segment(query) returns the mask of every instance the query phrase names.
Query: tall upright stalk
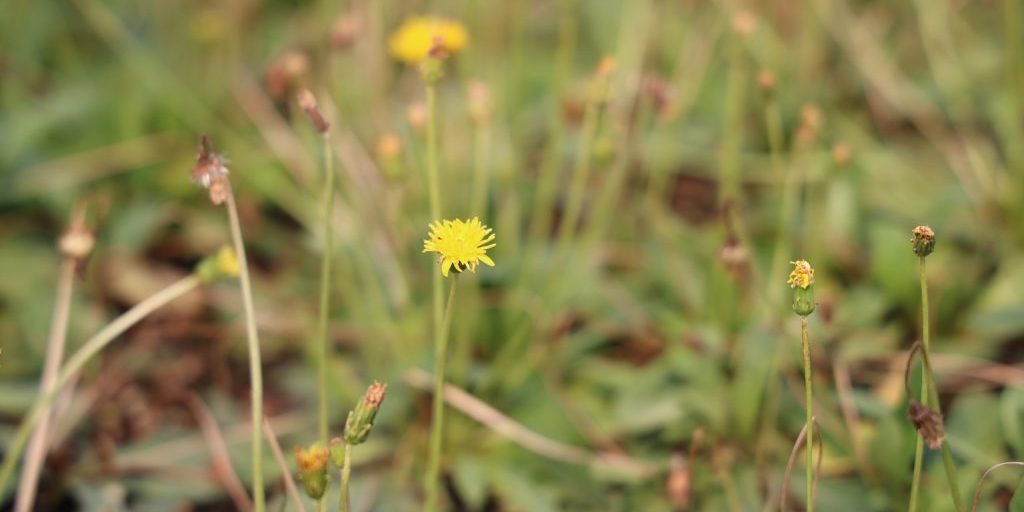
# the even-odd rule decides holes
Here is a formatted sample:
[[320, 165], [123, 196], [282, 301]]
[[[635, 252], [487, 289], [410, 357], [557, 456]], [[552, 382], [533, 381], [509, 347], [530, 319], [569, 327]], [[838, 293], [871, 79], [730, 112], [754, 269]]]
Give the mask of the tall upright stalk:
[[810, 347], [807, 316], [801, 316], [801, 333], [805, 388], [806, 412], [806, 506], [807, 512], [813, 512], [814, 507], [813, 484], [814, 477], [813, 450], [813, 400]]
[[[54, 389], [64, 351], [75, 271], [78, 263], [74, 257], [65, 256], [58, 273], [56, 299], [47, 346], [40, 386], [40, 393], [46, 393]], [[27, 512], [32, 510], [42, 465], [48, 448], [47, 437], [52, 412], [47, 406], [42, 412], [36, 429], [29, 443], [19, 482], [15, 508], [16, 512]]]
[[262, 462], [263, 396], [262, 369], [260, 347], [257, 330], [247, 261], [234, 194], [229, 183], [227, 189], [226, 201], [229, 217], [230, 230], [236, 255], [239, 263], [239, 279], [246, 321], [251, 383], [252, 432], [253, 498], [255, 512], [265, 512], [265, 497]]
[[425, 511], [430, 512], [436, 512], [439, 508], [439, 494], [440, 462], [443, 440], [444, 389], [445, 381], [444, 376], [448, 333], [458, 277], [452, 275], [448, 299], [442, 322], [435, 324], [434, 334], [435, 340], [435, 355], [434, 386], [429, 457], [426, 475], [426, 498]]
[[[926, 273], [926, 256], [919, 256], [919, 274], [921, 286], [922, 322], [922, 339], [921, 350], [923, 364], [921, 382], [921, 404], [925, 407], [932, 407], [939, 417], [942, 417], [941, 405], [930, 361], [930, 337], [928, 295]], [[950, 489], [950, 493], [956, 510], [960, 512], [964, 510], [963, 501], [956, 480], [954, 465], [947, 441], [943, 440], [941, 448], [944, 468]], [[924, 439], [920, 434], [917, 438], [914, 469], [909, 510], [914, 511], [916, 507], [920, 488], [920, 477], [922, 468]]]
[[44, 411], [49, 408], [57, 394], [70, 379], [74, 376], [97, 354], [111, 342], [152, 312], [191, 291], [202, 283], [198, 275], [191, 275], [163, 289], [132, 308], [111, 322], [83, 344], [69, 359], [61, 369], [52, 388], [37, 398], [29, 411], [24, 417], [17, 431], [5, 450], [5, 457], [0, 468], [0, 490], [6, 489], [16, 464], [21, 455], [29, 436], [38, 423]]
[[[426, 163], [430, 209], [432, 221], [440, 221], [442, 215], [438, 158], [437, 107], [437, 80], [425, 75], [427, 116], [426, 137]], [[425, 509], [429, 512], [436, 511], [439, 494], [440, 457], [443, 422], [443, 398], [435, 393], [432, 406], [431, 438], [425, 482], [426, 500]], [[435, 381], [440, 381], [443, 387], [444, 353], [447, 345], [443, 337], [443, 325], [444, 321], [442, 279], [440, 272], [432, 271], [432, 306], [435, 352]]]
[[318, 406], [319, 413], [318, 420], [320, 442], [326, 447], [328, 442], [328, 418], [327, 377], [326, 362], [328, 354], [328, 336], [329, 314], [331, 271], [331, 264], [333, 252], [333, 231], [331, 222], [335, 193], [332, 151], [328, 134], [323, 133], [324, 183], [323, 216], [323, 252], [321, 264], [320, 287], [319, 320], [317, 334]]
[[[324, 196], [322, 208], [323, 236], [324, 244], [321, 265], [319, 314], [316, 344], [317, 358], [318, 416], [319, 438], [323, 446], [328, 446], [328, 392], [327, 379], [328, 335], [330, 304], [331, 265], [333, 254], [333, 231], [331, 222], [335, 195], [333, 164], [333, 156], [328, 132], [322, 132], [324, 178]], [[322, 512], [326, 509], [326, 500], [319, 499], [317, 509]]]

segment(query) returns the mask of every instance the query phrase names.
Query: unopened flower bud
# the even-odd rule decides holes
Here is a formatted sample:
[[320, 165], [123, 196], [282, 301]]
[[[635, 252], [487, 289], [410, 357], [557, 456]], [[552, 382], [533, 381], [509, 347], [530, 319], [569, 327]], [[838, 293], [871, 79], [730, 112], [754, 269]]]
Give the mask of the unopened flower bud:
[[309, 58], [303, 53], [296, 51], [290, 51], [275, 59], [268, 67], [265, 73], [265, 80], [268, 90], [272, 97], [279, 100], [284, 99], [303, 81], [309, 70]]
[[920, 435], [930, 449], [935, 450], [940, 448], [944, 440], [944, 432], [942, 416], [928, 407], [915, 400], [912, 399], [909, 406], [908, 417], [914, 425]]
[[427, 113], [426, 106], [421, 102], [416, 102], [409, 105], [406, 110], [406, 119], [409, 124], [415, 131], [419, 132], [423, 130], [427, 121]]
[[295, 452], [300, 479], [307, 494], [314, 500], [319, 500], [324, 494], [326, 490], [328, 477], [327, 472], [327, 466], [329, 458], [329, 453], [326, 447], [318, 443], [314, 443], [307, 449], [296, 448]]
[[789, 262], [794, 265], [794, 270], [790, 273], [787, 283], [794, 291], [793, 302], [792, 307], [795, 313], [801, 316], [806, 316], [812, 313], [816, 307], [813, 288], [814, 282], [814, 270], [807, 261], [803, 260]]
[[925, 257], [929, 255], [933, 252], [935, 245], [935, 232], [928, 226], [922, 225], [915, 227], [912, 231], [912, 244], [913, 252], [920, 257]]
[[224, 278], [233, 278], [238, 277], [240, 269], [237, 257], [233, 249], [228, 246], [222, 246], [216, 253], [203, 259], [197, 266], [195, 271], [200, 280], [207, 283], [211, 282]]
[[377, 140], [375, 147], [375, 153], [380, 167], [389, 178], [399, 178], [402, 174], [402, 162], [400, 158], [402, 147], [401, 141], [398, 135], [389, 132], [381, 135]]
[[354, 409], [348, 415], [343, 436], [346, 443], [350, 445], [362, 444], [367, 438], [373, 426], [375, 417], [385, 396], [387, 385], [375, 381], [368, 389], [363, 397]]
[[363, 30], [363, 22], [359, 17], [353, 14], [346, 14], [335, 20], [331, 27], [330, 34], [330, 45], [332, 50], [340, 51], [349, 48], [359, 36]]
[[82, 261], [89, 255], [95, 244], [95, 237], [89, 228], [80, 220], [74, 220], [65, 232], [59, 239], [58, 244], [60, 251], [64, 257], [77, 261]]
[[777, 80], [775, 72], [769, 69], [763, 69], [759, 71], [757, 78], [758, 87], [764, 94], [769, 95], [773, 93], [775, 89]]
[[839, 142], [834, 145], [832, 149], [832, 159], [835, 166], [839, 168], [843, 168], [850, 164], [852, 157], [852, 152], [850, 146], [843, 142]]
[[492, 102], [491, 94], [490, 90], [484, 82], [480, 81], [474, 81], [470, 83], [468, 90], [469, 112], [471, 120], [478, 126], [486, 125], [489, 121], [491, 116]]
[[681, 453], [673, 453], [670, 459], [670, 465], [668, 477], [666, 483], [666, 493], [670, 502], [673, 506], [675, 510], [686, 510], [690, 505], [692, 493], [692, 472], [689, 464], [685, 456]]
[[733, 31], [738, 35], [742, 37], [748, 37], [754, 33], [758, 25], [758, 20], [755, 14], [748, 10], [739, 10], [733, 17], [732, 22]]
[[330, 125], [325, 119], [312, 92], [305, 88], [298, 90], [297, 97], [298, 103], [301, 109], [306, 113], [317, 132], [322, 135], [327, 133]]

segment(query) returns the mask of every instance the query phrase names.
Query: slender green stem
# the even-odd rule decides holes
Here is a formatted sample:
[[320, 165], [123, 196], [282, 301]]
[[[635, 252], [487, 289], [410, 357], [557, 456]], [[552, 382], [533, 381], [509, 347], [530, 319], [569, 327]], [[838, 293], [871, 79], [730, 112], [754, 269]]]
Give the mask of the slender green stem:
[[425, 508], [426, 512], [434, 512], [438, 510], [441, 450], [442, 450], [444, 402], [443, 396], [445, 381], [445, 363], [447, 347], [447, 335], [453, 307], [457, 281], [457, 276], [452, 276], [448, 299], [445, 309], [443, 322], [435, 326], [435, 356], [434, 387], [430, 447], [425, 486], [427, 491]]
[[328, 336], [331, 272], [331, 262], [333, 254], [333, 231], [331, 221], [335, 196], [333, 165], [333, 156], [331, 150], [329, 136], [326, 132], [323, 136], [324, 182], [323, 217], [323, 241], [324, 245], [321, 265], [320, 288], [319, 321], [317, 335], [318, 362], [319, 434], [320, 441], [324, 446], [328, 446], [328, 421], [327, 374]]
[[352, 445], [345, 443], [344, 452], [344, 458], [343, 465], [341, 469], [341, 483], [339, 499], [339, 512], [350, 512], [350, 506], [349, 486], [351, 470], [351, 451]]
[[[64, 353], [74, 278], [77, 263], [74, 258], [65, 256], [58, 274], [56, 300], [50, 330], [40, 387], [42, 393], [53, 389]], [[35, 499], [40, 472], [47, 450], [47, 440], [51, 412], [48, 406], [43, 412], [38, 423], [38, 427], [29, 442], [18, 488], [15, 508], [16, 512], [27, 512], [31, 510]]]
[[[962, 499], [956, 479], [955, 468], [948, 442], [944, 438], [941, 449], [944, 467], [952, 499], [957, 512], [963, 512], [964, 508]], [[927, 343], [923, 343], [921, 352], [923, 364], [923, 373], [927, 376], [926, 380], [928, 387], [922, 391], [922, 397], [927, 393], [934, 406], [934, 411], [942, 418], [942, 410], [930, 360], [930, 354]], [[923, 290], [926, 295], [927, 291], [925, 281], [924, 266], [925, 258], [921, 258], [921, 271]], [[927, 322], [928, 315], [924, 314], [924, 321]], [[924, 331], [926, 339], [928, 330]], [[923, 303], [927, 308], [927, 300]]]
[[808, 322], [806, 317], [801, 317], [801, 334], [804, 370], [806, 410], [806, 512], [813, 512], [814, 507], [813, 484], [814, 465], [813, 460], [813, 400], [809, 334], [808, 329]]
[[37, 397], [30, 410], [23, 419], [15, 435], [5, 450], [5, 457], [0, 468], [0, 495], [7, 488], [10, 478], [28, 439], [42, 414], [52, 403], [55, 397], [64, 385], [86, 365], [91, 359], [111, 342], [131, 327], [154, 311], [194, 289], [200, 285], [198, 276], [190, 275], [160, 291], [135, 306], [111, 322], [83, 344], [68, 360], [59, 373], [53, 387], [44, 394]]
[[[579, 137], [575, 163], [565, 210], [559, 226], [557, 248], [558, 254], [563, 254], [568, 248], [570, 244], [582, 211], [583, 203], [590, 166], [590, 159], [592, 151], [593, 140], [596, 135], [600, 113], [600, 103], [591, 97], [586, 104]], [[606, 80], [599, 77], [594, 80]]]
[[[930, 402], [934, 404], [934, 410], [941, 418], [942, 412], [937, 389], [930, 361], [930, 345], [929, 312], [926, 273], [926, 257], [920, 257], [919, 262], [922, 304], [922, 340], [921, 351], [923, 364], [922, 377], [921, 404], [927, 407]], [[944, 440], [941, 448], [944, 467], [950, 489], [951, 496], [957, 511], [960, 512], [964, 510], [962, 497], [956, 481], [955, 468], [947, 442]], [[920, 476], [922, 469], [923, 447], [923, 438], [918, 436], [915, 457], [914, 477], [912, 481], [910, 511], [915, 510], [920, 488]]]
[[255, 512], [263, 512], [265, 508], [265, 498], [262, 463], [263, 391], [260, 346], [256, 324], [248, 266], [234, 194], [229, 185], [227, 197], [230, 230], [234, 247], [239, 263], [239, 278], [245, 314], [249, 356], [250, 362], [252, 425], [253, 502]]
[[563, 0], [559, 5], [559, 41], [555, 56], [550, 89], [553, 93], [555, 105], [551, 108], [548, 123], [550, 130], [543, 162], [540, 167], [537, 186], [532, 207], [529, 236], [531, 241], [539, 241], [548, 236], [562, 163], [562, 151], [565, 139], [566, 125], [558, 102], [563, 91], [566, 79], [570, 72], [575, 51], [578, 28], [578, 21], [574, 9], [575, 0]]
[[[921, 294], [922, 320], [922, 353], [926, 354], [929, 347], [929, 314], [926, 276], [925, 272], [926, 266], [926, 261], [925, 257], [920, 257], [919, 271]], [[915, 512], [917, 509], [923, 461], [924, 441], [921, 436], [916, 436], [914, 463], [910, 498], [908, 512]], [[923, 406], [927, 407], [929, 399], [928, 389], [930, 377], [928, 371], [922, 371], [921, 379], [922, 385], [920, 401]], [[924, 354], [922, 358], [928, 358]]]
[[[431, 217], [433, 221], [441, 221], [442, 211], [439, 179], [438, 154], [437, 119], [436, 82], [427, 79], [426, 86], [427, 121], [426, 132], [426, 163]], [[439, 406], [437, 396], [434, 400], [434, 415], [432, 421], [431, 442], [427, 473], [425, 477], [426, 499], [426, 510], [431, 511], [436, 510], [438, 491], [441, 427], [441, 414], [437, 410]], [[444, 321], [444, 312], [442, 282], [440, 274], [435, 267], [432, 272], [432, 300], [435, 352], [443, 354], [447, 341], [443, 339]], [[439, 357], [436, 364], [441, 371], [444, 367], [444, 357]], [[443, 383], [443, 375], [437, 371], [439, 380]], [[437, 446], [435, 451], [435, 437]]]
[[474, 135], [474, 160], [473, 165], [474, 173], [474, 184], [471, 209], [472, 215], [478, 215], [482, 218], [486, 215], [490, 172], [489, 160], [491, 153], [491, 128], [487, 121], [483, 121], [476, 127]]
[[428, 81], [426, 85], [426, 105], [427, 113], [426, 136], [426, 164], [430, 210], [432, 221], [440, 221], [442, 212], [438, 162], [437, 105], [436, 95], [437, 88], [435, 83]]
[[[328, 390], [327, 381], [328, 335], [330, 303], [331, 265], [333, 254], [333, 227], [331, 222], [335, 195], [333, 164], [333, 156], [328, 132], [323, 134], [324, 195], [322, 208], [323, 236], [323, 251], [321, 265], [319, 314], [316, 343], [317, 361], [318, 413], [319, 440], [324, 446], [328, 446]], [[326, 500], [320, 499], [317, 508], [322, 512], [326, 510]]]

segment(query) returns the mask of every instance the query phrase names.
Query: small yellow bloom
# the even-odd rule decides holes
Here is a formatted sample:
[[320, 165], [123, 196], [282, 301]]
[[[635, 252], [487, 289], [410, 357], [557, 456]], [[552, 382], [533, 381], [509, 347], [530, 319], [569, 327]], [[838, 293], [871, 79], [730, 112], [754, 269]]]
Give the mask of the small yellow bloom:
[[458, 273], [467, 269], [474, 272], [478, 262], [494, 267], [494, 261], [485, 254], [487, 250], [494, 247], [495, 236], [491, 229], [482, 224], [479, 218], [475, 217], [468, 221], [464, 221], [459, 219], [438, 221], [431, 224], [429, 238], [425, 240], [423, 252], [435, 252], [439, 254], [442, 275], [447, 277], [450, 269], [454, 268]]
[[429, 56], [432, 49], [437, 48], [448, 54], [455, 54], [464, 48], [468, 42], [468, 35], [464, 26], [458, 22], [436, 17], [415, 17], [407, 20], [392, 34], [389, 40], [389, 49], [393, 57], [409, 64], [415, 64], [424, 60]]
[[295, 454], [299, 470], [303, 473], [313, 472], [322, 470], [326, 468], [329, 458], [329, 453], [327, 449], [318, 443], [314, 443], [306, 449], [299, 448], [295, 448]]
[[233, 248], [226, 246], [222, 246], [217, 254], [217, 265], [219, 270], [225, 275], [229, 277], [238, 277], [240, 272], [239, 262]]
[[814, 271], [810, 264], [804, 260], [798, 260], [789, 262], [795, 266], [794, 270], [790, 274], [787, 283], [792, 288], [798, 288], [806, 289], [814, 283]]

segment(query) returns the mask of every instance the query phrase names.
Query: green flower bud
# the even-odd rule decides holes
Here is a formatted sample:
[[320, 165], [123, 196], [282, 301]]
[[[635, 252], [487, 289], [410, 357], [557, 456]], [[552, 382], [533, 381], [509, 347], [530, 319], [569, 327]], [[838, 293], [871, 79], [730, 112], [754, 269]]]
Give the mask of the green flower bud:
[[330, 458], [333, 464], [339, 469], [343, 467], [345, 460], [345, 442], [339, 438], [332, 438], [330, 444]]
[[307, 449], [296, 448], [295, 452], [299, 471], [299, 477], [307, 494], [313, 499], [318, 500], [323, 496], [326, 490], [328, 478], [327, 471], [327, 464], [329, 456], [328, 450], [319, 443], [314, 443]]
[[371, 431], [375, 417], [385, 396], [387, 385], [375, 381], [369, 388], [354, 410], [350, 412], [347, 418], [343, 436], [346, 443], [350, 445], [356, 445], [365, 441]]
[[203, 259], [197, 266], [195, 271], [202, 282], [207, 283], [211, 282], [224, 278], [234, 278], [238, 276], [240, 270], [239, 263], [233, 249], [228, 246], [222, 246], [215, 255], [209, 256]]
[[913, 236], [912, 241], [913, 252], [920, 257], [925, 257], [929, 255], [933, 252], [935, 245], [935, 233], [930, 227], [922, 225], [915, 227], [912, 231]]

